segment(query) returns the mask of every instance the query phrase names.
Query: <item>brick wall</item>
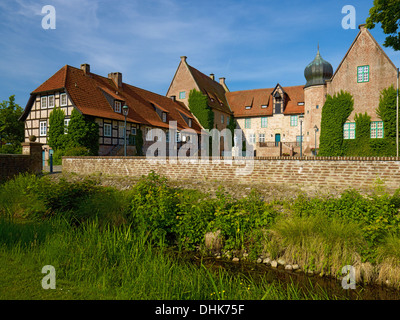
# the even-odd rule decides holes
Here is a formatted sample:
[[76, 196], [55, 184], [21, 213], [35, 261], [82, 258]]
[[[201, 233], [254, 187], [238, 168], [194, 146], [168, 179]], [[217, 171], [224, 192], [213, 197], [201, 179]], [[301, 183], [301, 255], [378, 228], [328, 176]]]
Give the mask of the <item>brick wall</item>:
[[27, 172], [38, 173], [42, 172], [42, 144], [40, 143], [27, 142], [22, 144], [22, 154], [0, 154], [0, 181], [6, 180], [20, 173]]
[[[63, 172], [72, 172], [84, 174], [102, 173], [108, 175], [140, 177], [149, 173], [153, 170], [157, 173], [165, 176], [173, 180], [210, 180], [227, 181], [241, 183], [282, 183], [301, 186], [328, 187], [367, 189], [372, 187], [378, 178], [383, 180], [387, 188], [392, 191], [400, 187], [400, 158], [317, 158], [309, 157], [296, 160], [285, 157], [272, 158], [268, 157], [243, 160], [234, 160], [231, 165], [221, 160], [219, 164], [204, 160], [194, 161], [193, 163], [167, 160], [163, 163], [143, 157], [63, 157]], [[248, 169], [252, 170], [251, 174], [245, 175], [239, 175], [237, 170], [244, 170], [247, 163]]]

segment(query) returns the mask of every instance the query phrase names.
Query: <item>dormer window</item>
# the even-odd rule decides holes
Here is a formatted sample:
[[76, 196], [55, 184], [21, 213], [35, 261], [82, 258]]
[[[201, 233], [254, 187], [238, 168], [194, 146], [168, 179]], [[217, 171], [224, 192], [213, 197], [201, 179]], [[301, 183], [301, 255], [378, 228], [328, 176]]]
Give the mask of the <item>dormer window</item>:
[[246, 111], [247, 110], [249, 110], [253, 107], [249, 106], [245, 106]]
[[304, 106], [304, 102], [298, 102], [298, 106]]
[[261, 107], [262, 109], [266, 109], [267, 107], [267, 105], [262, 105]]
[[121, 113], [121, 109], [122, 105], [121, 101], [118, 101], [116, 100], [114, 105], [115, 109], [114, 108], [115, 112], [120, 113]]
[[190, 117], [188, 120], [188, 126], [191, 127], [192, 127], [192, 120]]
[[162, 120], [165, 124], [167, 121], [167, 113], [166, 112], [162, 112]]

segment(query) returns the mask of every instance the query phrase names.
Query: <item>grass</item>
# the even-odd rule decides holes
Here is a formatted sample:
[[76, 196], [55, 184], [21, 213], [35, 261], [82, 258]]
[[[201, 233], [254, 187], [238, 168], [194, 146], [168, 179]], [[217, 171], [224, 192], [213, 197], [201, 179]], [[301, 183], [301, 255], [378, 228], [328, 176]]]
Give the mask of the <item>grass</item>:
[[[2, 281], [0, 292], [0, 299], [88, 299], [183, 300], [212, 300], [216, 299], [243, 300], [253, 300], [266, 299], [270, 300], [295, 299], [325, 299], [327, 295], [306, 292], [292, 283], [287, 285], [276, 282], [258, 281], [243, 275], [233, 275], [221, 269], [211, 269], [190, 263], [170, 254], [161, 243], [153, 243], [147, 234], [136, 235], [129, 227], [110, 227], [102, 229], [95, 221], [77, 228], [60, 221], [54, 222], [51, 232], [47, 229], [36, 230], [41, 241], [36, 241], [35, 233], [29, 232], [26, 225], [14, 221], [12, 229], [19, 232], [10, 233], [2, 239], [10, 245], [3, 245], [0, 250], [0, 277]], [[41, 286], [41, 280], [44, 276], [40, 270], [45, 265], [53, 265], [56, 271], [56, 290], [44, 290]], [[10, 222], [2, 220], [0, 224], [1, 228], [10, 228]], [[23, 237], [23, 241], [16, 241], [17, 234]]]
[[[76, 177], [77, 181], [52, 181], [46, 176], [41, 178], [29, 175], [22, 175], [0, 186], [0, 282], [0, 298], [15, 299], [215, 299], [327, 299], [326, 292], [316, 289], [308, 291], [291, 283], [268, 282], [264, 279], [253, 279], [218, 269], [200, 267], [170, 253], [168, 247], [175, 246], [183, 250], [204, 249], [204, 233], [221, 229], [225, 251], [231, 249], [231, 253], [247, 251], [252, 259], [266, 253], [273, 258], [284, 258], [288, 263], [299, 264], [301, 268], [335, 276], [348, 264], [358, 266], [357, 275], [366, 279], [400, 287], [400, 229], [399, 225], [400, 191], [391, 196], [380, 190], [379, 194], [365, 197], [353, 190], [345, 191], [339, 198], [329, 197], [308, 198], [302, 195], [295, 199], [272, 204], [266, 202], [252, 191], [247, 197], [236, 200], [219, 189], [215, 197], [195, 190], [186, 190], [170, 186], [166, 180], [153, 174], [140, 180], [128, 190], [120, 191], [114, 188], [98, 186], [100, 182]], [[57, 290], [42, 290], [40, 283], [44, 275], [40, 272], [44, 265], [53, 265], [57, 273]]]

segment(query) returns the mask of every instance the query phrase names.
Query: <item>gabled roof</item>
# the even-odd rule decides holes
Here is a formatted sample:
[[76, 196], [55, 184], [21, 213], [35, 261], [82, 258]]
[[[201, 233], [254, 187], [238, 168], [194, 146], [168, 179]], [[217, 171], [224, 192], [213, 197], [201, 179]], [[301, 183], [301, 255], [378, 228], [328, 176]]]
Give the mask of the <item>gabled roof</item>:
[[[227, 99], [235, 117], [248, 117], [269, 116], [273, 116], [273, 97], [272, 95], [275, 91], [277, 87], [271, 88], [248, 90], [243, 91], [227, 92], [226, 95]], [[283, 114], [300, 114], [304, 113], [304, 105], [298, 105], [298, 103], [304, 102], [304, 86], [294, 86], [290, 87], [281, 87], [286, 94], [286, 105]], [[251, 106], [250, 110], [245, 108]], [[263, 106], [268, 106], [265, 108], [261, 107]]]
[[366, 32], [369, 37], [370, 37], [377, 47], [386, 58], [392, 65], [394, 69], [398, 69], [395, 65], [387, 55], [386, 53], [376, 40], [365, 26], [365, 24], [363, 24], [359, 26], [360, 30], [357, 35], [350, 47], [343, 58], [333, 75], [329, 81], [332, 81], [335, 77], [344, 62], [352, 49], [357, 42], [362, 32]]
[[[113, 108], [106, 96], [109, 95], [112, 101], [116, 99], [123, 101], [129, 108], [129, 112], [127, 117], [127, 121], [157, 127], [168, 128], [168, 121], [177, 121], [177, 128], [182, 129], [189, 127], [179, 113], [180, 112], [187, 114], [192, 119], [192, 129], [199, 132], [202, 129], [191, 113], [187, 111], [184, 105], [167, 97], [124, 83], [118, 88], [111, 79], [92, 73], [85, 74], [83, 70], [66, 65], [31, 93], [31, 97], [20, 120], [25, 120], [30, 111], [36, 95], [52, 91], [65, 90], [68, 94], [74, 106], [83, 114], [90, 116], [98, 117], [116, 120], [125, 120], [123, 114], [114, 112]], [[167, 123], [164, 123], [160, 117], [154, 109], [153, 105], [157, 106], [162, 110], [167, 112]]]
[[206, 94], [208, 97], [208, 105], [212, 108], [230, 114], [232, 113], [226, 98], [226, 92], [223, 86], [219, 83], [209, 77], [195, 68], [187, 64], [188, 67], [195, 81], [203, 94]]

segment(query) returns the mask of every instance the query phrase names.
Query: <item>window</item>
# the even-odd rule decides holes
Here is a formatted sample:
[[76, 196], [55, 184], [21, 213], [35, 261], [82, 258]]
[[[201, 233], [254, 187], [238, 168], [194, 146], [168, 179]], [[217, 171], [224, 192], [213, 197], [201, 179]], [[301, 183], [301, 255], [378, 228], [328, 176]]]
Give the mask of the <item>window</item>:
[[186, 93], [184, 90], [183, 92], [179, 92], [179, 99], [185, 99], [186, 95]]
[[247, 110], [249, 110], [253, 107], [249, 106], [245, 106], [246, 111]]
[[145, 137], [146, 141], [153, 141], [152, 129], [149, 127], [148, 126], [145, 130]]
[[47, 122], [45, 121], [40, 121], [40, 136], [46, 136], [47, 134]]
[[54, 95], [50, 95], [49, 97], [48, 95], [48, 108], [54, 108], [55, 104], [55, 102]]
[[227, 125], [229, 125], [230, 121], [230, 117], [228, 115], [227, 117]]
[[259, 136], [259, 140], [260, 144], [261, 142], [265, 142], [265, 134], [264, 133], [260, 133]]
[[175, 142], [176, 141], [177, 142], [181, 142], [181, 133], [180, 132], [176, 132]]
[[304, 102], [298, 102], [298, 106], [304, 106]]
[[355, 123], [345, 123], [344, 126], [344, 139], [355, 139], [355, 131], [356, 127]]
[[319, 105], [316, 105], [316, 109], [319, 109]]
[[223, 125], [224, 121], [224, 115], [221, 115], [221, 122]]
[[298, 125], [298, 116], [296, 115], [292, 116], [290, 116], [290, 126], [293, 127], [299, 126]]
[[115, 112], [121, 113], [121, 102], [119, 101], [115, 101]]
[[170, 143], [169, 142], [169, 139], [170, 141], [169, 136], [169, 130], [167, 130], [166, 133], [166, 142]]
[[41, 97], [41, 108], [43, 109], [47, 108], [47, 96], [43, 97]]
[[163, 112], [162, 115], [162, 120], [163, 122], [167, 122], [167, 116], [166, 112]]
[[251, 133], [249, 136], [249, 142], [252, 144], [254, 144], [256, 141], [255, 133]]
[[60, 105], [63, 106], [67, 106], [67, 95], [66, 93], [62, 93], [60, 96]]
[[370, 137], [374, 139], [377, 138], [382, 139], [380, 138], [384, 138], [384, 123], [381, 121], [374, 121], [376, 122], [371, 122], [371, 126]]
[[281, 114], [282, 112], [282, 104], [280, 103], [275, 103], [275, 114]]
[[67, 134], [68, 132], [68, 128], [70, 120], [71, 119], [64, 119], [64, 133]]
[[188, 120], [188, 126], [191, 127], [192, 127], [192, 120], [190, 117]]
[[245, 127], [246, 129], [250, 129], [251, 127], [251, 119], [250, 118], [246, 118], [245, 121]]
[[369, 82], [369, 67], [368, 65], [366, 66], [359, 66], [357, 69], [357, 81], [358, 83]]
[[105, 123], [104, 126], [104, 136], [107, 137], [111, 137], [112, 135], [112, 125], [110, 124]]
[[261, 128], [267, 128], [268, 124], [268, 118], [266, 117], [261, 117]]
[[267, 105], [262, 105], [261, 107], [262, 109], [266, 109], [267, 107]]
[[124, 133], [125, 127], [123, 126], [119, 126], [119, 138], [124, 138]]
[[296, 142], [299, 143], [304, 141], [304, 137], [300, 136], [296, 136]]

